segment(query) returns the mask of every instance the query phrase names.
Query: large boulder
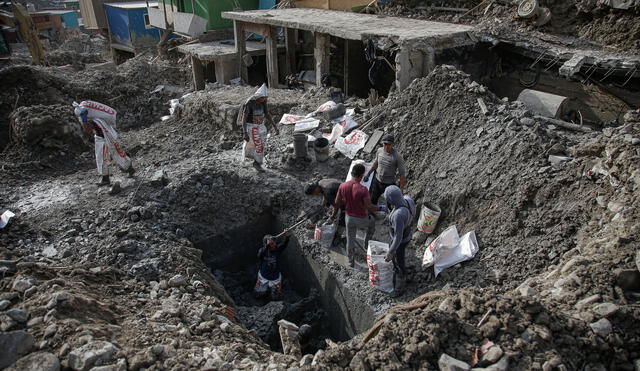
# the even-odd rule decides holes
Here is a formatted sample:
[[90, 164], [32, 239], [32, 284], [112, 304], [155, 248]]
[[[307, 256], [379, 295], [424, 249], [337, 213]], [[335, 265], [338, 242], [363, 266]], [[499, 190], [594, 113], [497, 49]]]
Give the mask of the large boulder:
[[54, 354], [47, 352], [35, 352], [21, 358], [5, 371], [60, 371], [60, 363], [58, 358]]
[[70, 367], [75, 370], [85, 371], [90, 369], [94, 366], [99, 366], [109, 364], [115, 362], [115, 356], [118, 350], [118, 348], [109, 342], [105, 341], [93, 341], [71, 351], [68, 357]]
[[30, 352], [34, 345], [35, 341], [32, 335], [23, 330], [17, 330], [19, 331], [4, 332], [0, 334], [0, 370], [12, 364], [22, 356]]

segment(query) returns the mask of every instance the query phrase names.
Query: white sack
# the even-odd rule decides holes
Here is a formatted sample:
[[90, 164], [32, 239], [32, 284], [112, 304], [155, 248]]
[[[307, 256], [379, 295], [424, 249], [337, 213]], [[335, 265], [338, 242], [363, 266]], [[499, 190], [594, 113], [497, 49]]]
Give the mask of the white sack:
[[394, 273], [393, 262], [385, 262], [385, 257], [389, 250], [388, 244], [377, 241], [369, 240], [367, 252], [367, 262], [369, 269], [369, 285], [375, 288], [386, 293], [390, 293], [394, 291], [393, 277]]

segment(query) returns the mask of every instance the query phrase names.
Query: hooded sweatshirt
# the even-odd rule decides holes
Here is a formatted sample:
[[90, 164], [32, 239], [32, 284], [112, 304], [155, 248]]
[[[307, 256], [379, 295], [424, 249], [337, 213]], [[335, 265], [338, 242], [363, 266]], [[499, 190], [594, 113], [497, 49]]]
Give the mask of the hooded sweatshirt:
[[270, 251], [268, 247], [268, 242], [274, 237], [268, 236], [263, 237], [263, 246], [258, 253], [258, 258], [260, 262], [260, 273], [262, 277], [268, 280], [276, 280], [279, 278], [281, 270], [281, 266], [280, 262], [282, 253], [288, 245], [290, 238], [288, 235], [281, 244], [276, 241], [276, 247], [274, 251]]
[[391, 213], [388, 218], [390, 222], [390, 235], [392, 240], [389, 248], [389, 252], [394, 253], [399, 246], [403, 243], [409, 242], [413, 236], [414, 230], [411, 225], [416, 211], [415, 201], [410, 197], [402, 195], [402, 191], [397, 186], [393, 185], [386, 188], [384, 194], [385, 199], [393, 208]]

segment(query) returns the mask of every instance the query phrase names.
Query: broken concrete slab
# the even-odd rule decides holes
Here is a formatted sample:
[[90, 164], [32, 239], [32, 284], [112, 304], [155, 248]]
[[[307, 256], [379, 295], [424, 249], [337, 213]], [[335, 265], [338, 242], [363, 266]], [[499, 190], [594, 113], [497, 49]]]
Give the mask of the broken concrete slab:
[[467, 371], [471, 369], [470, 365], [464, 362], [454, 358], [444, 353], [443, 353], [438, 361], [438, 366], [441, 371]]

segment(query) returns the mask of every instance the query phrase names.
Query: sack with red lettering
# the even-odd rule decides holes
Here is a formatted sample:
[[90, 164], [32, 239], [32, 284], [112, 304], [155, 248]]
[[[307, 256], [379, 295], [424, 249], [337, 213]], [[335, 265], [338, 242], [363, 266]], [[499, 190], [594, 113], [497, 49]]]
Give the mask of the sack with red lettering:
[[347, 157], [353, 159], [359, 150], [364, 147], [368, 139], [368, 135], [362, 131], [356, 129], [349, 134], [345, 137], [338, 137], [334, 145], [336, 149], [337, 149]]
[[94, 119], [98, 118], [104, 120], [115, 129], [116, 127], [116, 123], [117, 111], [110, 107], [100, 103], [93, 101], [87, 100], [80, 102], [79, 106], [86, 108], [88, 112], [88, 119]]
[[378, 241], [368, 240], [367, 258], [367, 262], [369, 269], [369, 285], [383, 292], [390, 293], [394, 291], [394, 285], [393, 278], [394, 272], [393, 263], [385, 261], [385, 257], [389, 250], [389, 245]]

